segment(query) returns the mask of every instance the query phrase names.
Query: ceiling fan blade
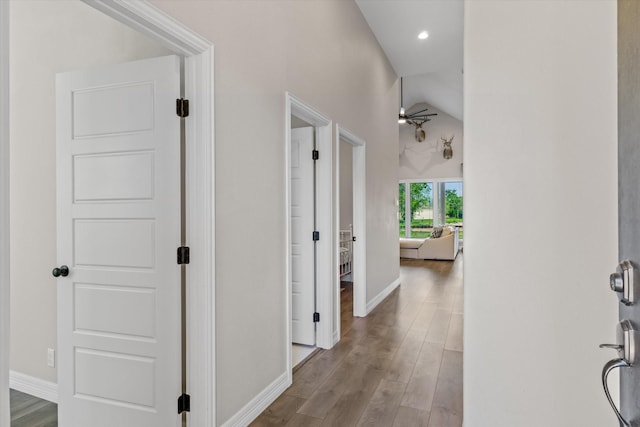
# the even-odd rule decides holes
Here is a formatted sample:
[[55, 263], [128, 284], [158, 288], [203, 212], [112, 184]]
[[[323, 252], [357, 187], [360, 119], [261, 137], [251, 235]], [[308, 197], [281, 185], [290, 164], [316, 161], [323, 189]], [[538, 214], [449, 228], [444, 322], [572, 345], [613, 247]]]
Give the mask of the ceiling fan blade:
[[407, 118], [409, 119], [424, 121], [431, 120], [429, 117], [433, 116], [431, 115], [423, 115], [419, 116], [411, 116]]
[[419, 114], [415, 113], [417, 114], [411, 114], [406, 117], [417, 118], [423, 118], [432, 116], [436, 116], [437, 114], [438, 113], [423, 114]]
[[429, 110], [427, 109], [429, 108], [426, 108], [422, 110], [415, 112], [409, 114], [411, 115], [416, 115], [422, 113]]

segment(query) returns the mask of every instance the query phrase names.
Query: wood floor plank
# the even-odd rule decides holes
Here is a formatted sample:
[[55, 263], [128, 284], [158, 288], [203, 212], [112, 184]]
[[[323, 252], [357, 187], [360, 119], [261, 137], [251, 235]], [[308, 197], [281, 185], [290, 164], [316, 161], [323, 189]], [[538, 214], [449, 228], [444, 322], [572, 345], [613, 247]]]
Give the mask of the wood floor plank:
[[457, 420], [462, 418], [463, 404], [463, 358], [461, 352], [453, 351], [445, 351], [443, 354], [443, 360], [433, 401], [432, 412], [436, 409], [438, 409], [436, 417], [443, 419], [439, 423], [457, 422]]
[[444, 349], [442, 344], [424, 341], [411, 378], [408, 384], [401, 403], [404, 406], [426, 411], [430, 411], [434, 398], [443, 356]]
[[347, 384], [345, 392], [345, 396], [357, 394], [363, 396], [372, 396], [378, 387], [380, 382], [384, 378], [385, 371], [371, 365], [359, 365], [354, 372]]
[[454, 305], [452, 309], [452, 313], [457, 314], [463, 314], [464, 312], [464, 295], [462, 291], [458, 291]]
[[431, 409], [438, 408], [452, 415], [462, 415], [463, 405], [463, 384], [459, 381], [441, 378], [437, 382], [436, 390], [434, 395]]
[[365, 365], [363, 370], [361, 366], [357, 373], [353, 375], [351, 381], [348, 382], [347, 388], [341, 398], [326, 415], [323, 426], [354, 426], [361, 416], [378, 386], [385, 372]]
[[283, 394], [260, 415], [250, 426], [255, 427], [260, 427], [281, 426], [286, 424], [294, 416], [297, 411], [304, 403], [305, 399], [287, 394]]
[[442, 362], [439, 377], [456, 381], [462, 383], [463, 379], [463, 353], [458, 351], [444, 350], [442, 358]]
[[50, 410], [46, 412], [30, 413], [26, 415], [15, 420], [11, 420], [11, 427], [58, 427], [57, 418], [57, 410], [50, 409]]
[[57, 404], [14, 390], [10, 390], [11, 418], [11, 427], [57, 427]]
[[452, 313], [450, 321], [449, 328], [445, 344], [445, 350], [462, 351], [463, 349], [463, 315], [461, 314]]
[[462, 416], [458, 414], [454, 414], [448, 411], [446, 408], [434, 407], [431, 412], [431, 414], [429, 422], [428, 427], [462, 427]]
[[407, 385], [401, 382], [389, 381], [382, 379], [360, 419], [356, 425], [359, 426], [389, 426], [393, 424], [401, 400]]
[[390, 364], [392, 359], [389, 356], [389, 351], [383, 351], [377, 354], [376, 349], [379, 345], [377, 342], [378, 338], [375, 339], [371, 338], [360, 344], [355, 345], [353, 351], [344, 359], [350, 363], [354, 363], [364, 364], [382, 370], [386, 370]]
[[309, 398], [315, 391], [318, 386], [329, 376], [339, 363], [339, 360], [324, 358], [322, 352], [310, 360], [301, 368], [294, 373], [293, 378], [293, 384], [285, 392], [286, 394], [305, 398]]
[[388, 370], [386, 372], [385, 379], [393, 381], [408, 383], [411, 379], [412, 374], [416, 364], [415, 360], [409, 359], [404, 357], [403, 358], [401, 354], [392, 360]]
[[444, 286], [445, 290], [438, 300], [438, 308], [441, 309], [447, 310], [448, 312], [452, 312], [454, 304], [456, 297], [455, 290], [451, 289], [448, 283], [446, 283], [442, 285]]
[[316, 390], [297, 411], [298, 413], [323, 419], [331, 408], [335, 405], [347, 388], [348, 382], [351, 381], [351, 377], [359, 373], [358, 364], [350, 361], [343, 361], [332, 373]]
[[387, 370], [385, 378], [388, 380], [403, 382], [408, 382], [410, 379], [414, 369], [418, 357], [423, 344], [424, 335], [420, 331], [410, 330], [398, 350], [388, 369]]
[[321, 425], [324, 427], [351, 426], [355, 426], [371, 399], [371, 395], [363, 392], [355, 392], [351, 393], [345, 393], [328, 414]]
[[427, 427], [429, 422], [430, 414], [428, 411], [421, 410], [400, 406], [394, 420], [393, 427]]
[[390, 359], [392, 360], [407, 334], [408, 330], [404, 330], [396, 328], [388, 327], [385, 335], [369, 341], [371, 351], [375, 353], [378, 357]]
[[421, 410], [430, 411], [433, 403], [436, 391], [436, 387], [438, 383], [438, 379], [437, 375], [424, 375], [417, 377], [412, 377], [407, 385], [406, 389], [401, 402], [402, 405], [408, 407]]
[[414, 377], [429, 376], [437, 376], [439, 372], [442, 360], [444, 350], [442, 344], [429, 342], [425, 341], [422, 346], [416, 364], [413, 374]]
[[422, 306], [420, 313], [416, 317], [411, 327], [412, 330], [428, 331], [429, 330], [437, 309], [437, 303], [433, 302], [425, 302]]
[[421, 313], [423, 304], [421, 299], [417, 298], [409, 300], [409, 301], [400, 313], [396, 314], [396, 319], [394, 325], [399, 328], [405, 329], [409, 329], [414, 322], [417, 316]]
[[334, 347], [328, 350], [320, 350], [320, 354], [317, 355], [318, 358], [326, 363], [334, 363], [336, 366], [352, 351], [356, 341], [353, 336], [349, 335], [344, 335], [341, 339]]
[[429, 330], [425, 339], [426, 341], [445, 344], [449, 328], [449, 324], [451, 316], [451, 310], [444, 309], [438, 308], [435, 313], [434, 317], [430, 325]]
[[321, 425], [323, 420], [318, 418], [300, 414], [294, 414], [293, 416], [286, 425], [286, 427], [316, 427]]

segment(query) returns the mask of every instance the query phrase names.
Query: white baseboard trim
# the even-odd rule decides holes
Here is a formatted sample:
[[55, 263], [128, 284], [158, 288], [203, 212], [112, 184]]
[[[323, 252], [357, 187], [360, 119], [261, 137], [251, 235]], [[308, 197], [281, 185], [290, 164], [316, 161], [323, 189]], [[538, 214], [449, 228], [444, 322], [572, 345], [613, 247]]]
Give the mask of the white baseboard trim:
[[286, 390], [291, 384], [291, 377], [286, 371], [268, 386], [221, 426], [224, 427], [246, 427], [254, 420]]
[[366, 307], [366, 311], [367, 315], [379, 304], [394, 290], [401, 284], [399, 276], [398, 278], [394, 280], [394, 281], [375, 297], [367, 303]]
[[14, 371], [10, 371], [10, 388], [54, 403], [58, 403], [58, 384], [44, 380], [28, 375]]
[[333, 332], [332, 347], [338, 343], [340, 338], [339, 337], [339, 333], [337, 330]]

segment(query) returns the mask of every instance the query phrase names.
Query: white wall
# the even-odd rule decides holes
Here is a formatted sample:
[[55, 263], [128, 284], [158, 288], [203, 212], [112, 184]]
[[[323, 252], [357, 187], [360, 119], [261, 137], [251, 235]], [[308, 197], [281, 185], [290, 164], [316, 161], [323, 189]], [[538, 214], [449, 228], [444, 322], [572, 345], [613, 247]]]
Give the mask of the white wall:
[[367, 299], [371, 300], [399, 277], [396, 213], [398, 131], [396, 122], [399, 90], [396, 77], [354, 1], [177, 1], [153, 0], [154, 4], [213, 42], [215, 46], [216, 172], [216, 317], [218, 423], [222, 424], [276, 379], [286, 373], [286, 344], [285, 291], [285, 90], [290, 92], [337, 123], [348, 128], [367, 142]]
[[0, 348], [2, 352], [0, 356], [0, 425], [5, 426], [10, 424], [9, 385], [9, 358], [4, 356], [8, 353], [10, 342], [10, 294], [9, 290], [10, 278], [9, 270], [10, 264], [7, 255], [10, 249], [9, 235], [5, 232], [9, 229], [9, 214], [10, 210], [9, 187], [10, 178], [9, 169], [9, 122], [7, 113], [9, 109], [9, 100], [7, 95], [10, 86], [8, 57], [9, 53], [9, 35], [7, 30], [9, 23], [9, 11], [7, 2], [0, 2], [0, 31], [0, 60], [2, 64], [0, 68], [0, 119], [0, 251]]
[[404, 101], [406, 106], [410, 106], [416, 103], [428, 100], [434, 108], [438, 108], [459, 120], [463, 121], [463, 70], [459, 68], [454, 70], [449, 69], [431, 72], [426, 74], [408, 76], [403, 78], [404, 94]]
[[[412, 107], [411, 111], [418, 111], [423, 108], [429, 108], [428, 113], [437, 113], [438, 115], [431, 118], [432, 120], [421, 126], [426, 133], [426, 139], [422, 142], [417, 142], [414, 135], [415, 127], [409, 124], [399, 125], [399, 176], [400, 180], [462, 178], [463, 148], [463, 122], [438, 109], [424, 103], [422, 108]], [[440, 138], [444, 137], [449, 138], [454, 135], [452, 146], [454, 156], [450, 159], [443, 159], [443, 144]]]
[[604, 397], [600, 379], [601, 366], [615, 354], [598, 348], [598, 343], [613, 342], [617, 315], [617, 299], [608, 288], [608, 276], [617, 264], [617, 118], [616, 1], [503, 1], [465, 1], [465, 154], [465, 256], [464, 427], [520, 427], [601, 426], [618, 424]]
[[10, 195], [11, 311], [11, 369], [47, 381], [56, 382], [56, 369], [47, 366], [47, 348], [56, 348], [56, 281], [51, 275], [51, 269], [56, 266], [55, 97], [55, 76], [57, 72], [168, 54], [167, 50], [79, 1], [14, 1], [10, 3], [11, 143], [10, 149], [11, 177]]

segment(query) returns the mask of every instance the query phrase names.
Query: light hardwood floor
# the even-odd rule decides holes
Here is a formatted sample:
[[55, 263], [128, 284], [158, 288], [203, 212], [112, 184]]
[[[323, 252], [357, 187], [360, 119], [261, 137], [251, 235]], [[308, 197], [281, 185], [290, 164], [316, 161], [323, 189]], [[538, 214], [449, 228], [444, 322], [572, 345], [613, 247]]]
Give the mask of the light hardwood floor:
[[460, 427], [462, 423], [462, 378], [463, 290], [462, 271], [463, 257], [461, 252], [455, 262], [412, 260], [401, 260], [401, 287], [396, 290], [365, 318], [353, 318], [350, 311], [351, 295], [342, 293], [342, 339], [332, 350], [322, 350], [295, 371], [292, 386], [252, 423], [252, 427], [271, 426], [390, 426]]
[[10, 392], [11, 427], [57, 427], [57, 405], [53, 403], [22, 393], [12, 389]]

